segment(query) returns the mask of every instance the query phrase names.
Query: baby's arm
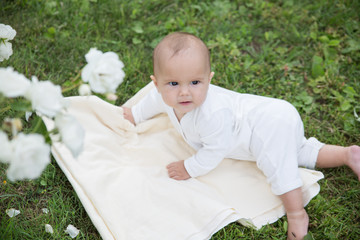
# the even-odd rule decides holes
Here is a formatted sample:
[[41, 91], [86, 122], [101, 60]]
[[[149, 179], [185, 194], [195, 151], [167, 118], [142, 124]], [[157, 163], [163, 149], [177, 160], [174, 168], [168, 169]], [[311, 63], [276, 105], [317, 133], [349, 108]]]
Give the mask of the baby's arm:
[[167, 166], [168, 173], [169, 177], [174, 179], [177, 180], [185, 180], [190, 178], [190, 176], [185, 168], [184, 164], [184, 160], [179, 161], [175, 162], [174, 162], [168, 165]]
[[162, 100], [161, 95], [158, 93], [156, 88], [154, 88], [148, 93], [136, 104], [130, 108], [122, 106], [123, 110], [124, 118], [128, 120], [135, 125], [139, 124], [140, 123], [153, 117], [158, 114], [166, 111], [164, 108], [164, 104]]
[[131, 123], [135, 125], [135, 121], [132, 113], [131, 108], [125, 107], [121, 107], [123, 108], [123, 112], [124, 118], [131, 122]]
[[232, 144], [231, 143], [235, 141], [234, 136], [235, 136], [232, 132], [233, 125], [231, 112], [227, 110], [223, 110], [211, 115], [211, 119], [200, 119], [199, 124], [195, 127], [202, 142], [202, 147], [198, 149], [197, 153], [187, 159], [171, 163], [167, 167], [169, 177], [178, 180], [185, 180], [192, 177], [197, 177], [206, 174], [212, 170], [224, 159]]
[[184, 161], [185, 168], [191, 177], [197, 177], [206, 174], [214, 169], [227, 155], [234, 146], [237, 136], [233, 133], [234, 119], [232, 112], [227, 109], [222, 109], [211, 114], [211, 118], [201, 119], [196, 123], [195, 130], [199, 134], [199, 138], [202, 146], [198, 149], [196, 153]]

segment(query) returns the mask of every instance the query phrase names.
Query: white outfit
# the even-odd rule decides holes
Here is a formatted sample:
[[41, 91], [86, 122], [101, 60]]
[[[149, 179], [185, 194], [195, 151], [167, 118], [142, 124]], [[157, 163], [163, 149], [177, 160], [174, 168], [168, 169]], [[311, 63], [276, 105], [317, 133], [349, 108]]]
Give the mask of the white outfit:
[[155, 88], [136, 105], [131, 109], [136, 124], [146, 120], [162, 112], [166, 112], [174, 126], [188, 144], [198, 151], [197, 153], [184, 161], [185, 168], [191, 177], [195, 177], [206, 174], [213, 169], [225, 158], [243, 160], [256, 161], [258, 167], [262, 170], [271, 186], [273, 193], [279, 195], [303, 186], [298, 170], [298, 165], [314, 169], [318, 153], [323, 144], [313, 138], [307, 140], [304, 136], [303, 124], [297, 111], [291, 104], [283, 100], [246, 94], [242, 94], [212, 85], [210, 85], [206, 99], [201, 106], [185, 114], [179, 123], [173, 109], [164, 103], [161, 96]]

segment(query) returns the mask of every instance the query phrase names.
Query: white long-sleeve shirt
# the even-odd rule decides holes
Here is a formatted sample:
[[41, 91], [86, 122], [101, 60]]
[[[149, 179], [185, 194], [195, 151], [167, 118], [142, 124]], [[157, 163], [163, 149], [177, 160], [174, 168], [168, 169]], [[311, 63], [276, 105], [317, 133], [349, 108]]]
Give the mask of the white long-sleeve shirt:
[[174, 126], [188, 144], [198, 151], [197, 153], [184, 161], [185, 167], [191, 177], [195, 177], [206, 174], [213, 169], [225, 158], [232, 158], [246, 160], [254, 160], [249, 148], [251, 137], [251, 128], [247, 117], [252, 108], [268, 100], [269, 98], [237, 93], [229, 90], [212, 85], [210, 85], [206, 99], [202, 105], [192, 111], [185, 114], [179, 122], [172, 108], [166, 105], [162, 99], [161, 95], [157, 92], [156, 88], [152, 89], [141, 101], [132, 108], [132, 112], [136, 124], [146, 120], [162, 112], [166, 112]]
[[259, 169], [263, 171], [275, 194], [280, 195], [302, 186], [302, 182], [298, 170], [298, 166], [315, 167], [319, 150], [324, 145], [314, 138], [306, 139], [304, 135], [303, 123], [296, 109], [289, 103], [283, 100], [247, 94], [242, 94], [212, 85], [210, 85], [207, 96], [203, 104], [197, 108], [185, 114], [179, 122], [172, 108], [164, 103], [160, 94], [154, 89], [131, 109], [136, 123], [139, 123], [160, 113], [166, 112], [174, 126], [188, 144], [197, 150], [196, 154], [184, 160], [185, 167], [191, 178], [203, 175], [215, 168], [224, 158], [255, 161]]

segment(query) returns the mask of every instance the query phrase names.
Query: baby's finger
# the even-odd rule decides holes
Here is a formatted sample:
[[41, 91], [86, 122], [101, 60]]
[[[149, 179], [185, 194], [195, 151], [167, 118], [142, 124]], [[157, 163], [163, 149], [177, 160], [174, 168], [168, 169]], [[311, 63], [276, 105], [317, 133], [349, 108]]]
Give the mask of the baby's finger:
[[175, 164], [173, 163], [171, 163], [166, 166], [167, 169], [171, 169], [175, 167]]
[[173, 176], [175, 177], [172, 177], [172, 179], [177, 180], [182, 180], [181, 177], [177, 176]]
[[174, 170], [168, 170], [168, 176], [172, 178], [177, 175], [177, 172]]

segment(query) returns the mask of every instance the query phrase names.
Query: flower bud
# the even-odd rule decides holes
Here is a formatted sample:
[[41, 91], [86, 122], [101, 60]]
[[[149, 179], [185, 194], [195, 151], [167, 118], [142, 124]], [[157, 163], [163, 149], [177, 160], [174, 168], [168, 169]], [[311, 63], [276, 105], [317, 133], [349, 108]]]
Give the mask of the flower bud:
[[79, 91], [78, 89], [80, 96], [87, 96], [91, 95], [91, 89], [89, 85], [87, 84], [83, 84], [79, 87]]

